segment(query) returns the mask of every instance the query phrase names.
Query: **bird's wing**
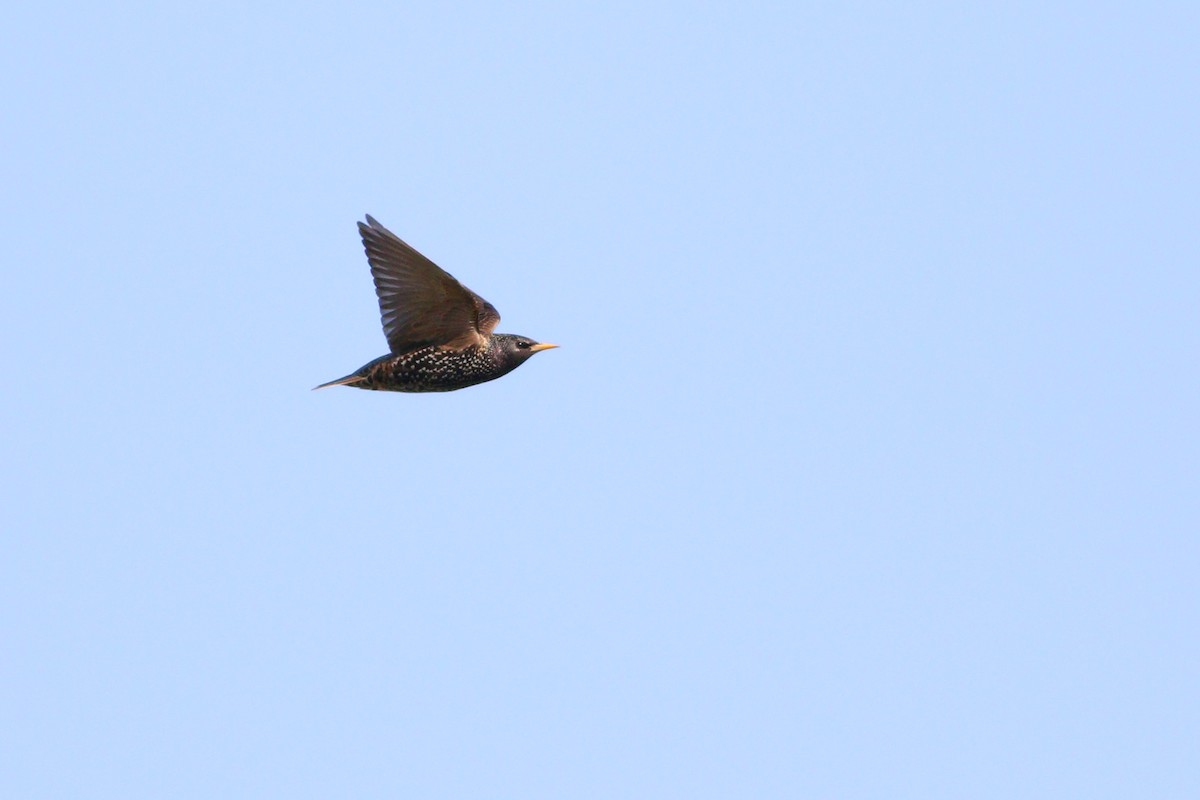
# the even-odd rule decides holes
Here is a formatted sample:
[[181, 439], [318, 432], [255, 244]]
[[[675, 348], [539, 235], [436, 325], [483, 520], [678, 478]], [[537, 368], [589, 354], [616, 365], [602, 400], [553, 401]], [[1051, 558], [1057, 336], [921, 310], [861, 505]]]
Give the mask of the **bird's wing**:
[[392, 353], [401, 353], [431, 345], [457, 350], [481, 343], [492, 333], [501, 318], [495, 308], [392, 233], [368, 214], [365, 223], [359, 222], [358, 226], [372, 272], [380, 307], [383, 328]]

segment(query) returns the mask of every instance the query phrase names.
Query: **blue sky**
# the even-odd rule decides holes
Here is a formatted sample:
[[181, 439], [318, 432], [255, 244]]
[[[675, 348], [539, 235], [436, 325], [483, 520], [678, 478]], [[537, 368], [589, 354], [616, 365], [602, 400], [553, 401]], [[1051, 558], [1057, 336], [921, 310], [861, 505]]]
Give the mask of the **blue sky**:
[[[1192, 4], [586, 4], [214, 5], [46, 5], [13, 9], [0, 36], [2, 235], [8, 284], [0, 303], [6, 385], [0, 502], [1, 794], [5, 797], [965, 798], [1184, 797], [1200, 794], [1198, 403], [1200, 16]], [[562, 344], [496, 382], [441, 396], [308, 390], [385, 352], [370, 277], [353, 224], [369, 212], [496, 305], [503, 330]]]

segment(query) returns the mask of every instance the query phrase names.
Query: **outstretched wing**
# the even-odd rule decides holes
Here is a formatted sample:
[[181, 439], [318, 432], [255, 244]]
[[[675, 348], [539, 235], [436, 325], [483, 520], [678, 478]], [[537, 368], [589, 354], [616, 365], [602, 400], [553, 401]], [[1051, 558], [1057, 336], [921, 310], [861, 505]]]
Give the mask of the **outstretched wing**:
[[358, 226], [372, 272], [380, 307], [383, 327], [391, 352], [402, 353], [432, 345], [457, 350], [483, 343], [501, 319], [494, 307], [392, 233], [368, 214], [365, 223], [359, 222]]

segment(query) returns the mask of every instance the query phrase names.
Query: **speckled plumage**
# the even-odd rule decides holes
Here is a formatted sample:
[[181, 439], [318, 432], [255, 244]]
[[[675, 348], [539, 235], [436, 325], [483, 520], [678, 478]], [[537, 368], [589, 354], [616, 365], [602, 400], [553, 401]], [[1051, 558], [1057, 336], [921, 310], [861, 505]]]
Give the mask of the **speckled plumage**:
[[391, 352], [366, 364], [352, 374], [314, 388], [343, 385], [362, 389], [413, 392], [452, 391], [498, 378], [517, 368], [536, 352], [557, 347], [517, 335], [492, 333], [500, 318], [496, 309], [367, 215], [366, 222], [358, 224], [376, 287], [384, 330]]
[[490, 337], [488, 346], [472, 346], [460, 351], [450, 351], [431, 346], [400, 355], [385, 355], [365, 365], [349, 377], [362, 378], [347, 384], [363, 389], [414, 392], [435, 392], [455, 390], [498, 378], [513, 370], [532, 354], [532, 351], [518, 358], [508, 357], [505, 347], [523, 341], [530, 345], [535, 344], [526, 339], [508, 334], [495, 334]]

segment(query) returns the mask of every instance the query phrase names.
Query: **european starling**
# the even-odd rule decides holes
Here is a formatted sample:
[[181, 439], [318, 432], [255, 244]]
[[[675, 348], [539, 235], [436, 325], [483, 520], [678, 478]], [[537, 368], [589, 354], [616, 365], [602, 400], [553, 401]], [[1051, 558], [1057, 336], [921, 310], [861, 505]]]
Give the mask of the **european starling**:
[[364, 389], [412, 392], [452, 391], [498, 378], [517, 368], [536, 352], [556, 347], [513, 334], [493, 334], [500, 317], [495, 308], [368, 215], [365, 223], [357, 223], [370, 266], [381, 310], [382, 324], [391, 352], [372, 361], [347, 376], [314, 388], [343, 385]]

